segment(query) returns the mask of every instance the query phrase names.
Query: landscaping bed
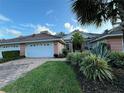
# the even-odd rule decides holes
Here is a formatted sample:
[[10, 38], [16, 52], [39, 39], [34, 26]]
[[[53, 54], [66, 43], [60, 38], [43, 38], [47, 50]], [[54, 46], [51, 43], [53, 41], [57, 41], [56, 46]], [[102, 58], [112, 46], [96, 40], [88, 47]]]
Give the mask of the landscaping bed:
[[77, 73], [77, 78], [79, 81], [82, 89], [84, 93], [124, 93], [124, 54], [123, 52], [111, 51], [109, 47], [106, 43], [102, 42], [94, 46], [91, 50], [80, 52], [73, 52], [68, 54], [67, 57], [66, 61], [67, 63], [68, 64], [74, 68], [76, 75]]
[[77, 75], [77, 79], [79, 80], [81, 87], [84, 93], [124, 93], [124, 69], [119, 69], [113, 68], [113, 72], [115, 76], [114, 80], [112, 82], [104, 81], [104, 83], [98, 82], [100, 81], [95, 81], [86, 79], [86, 77], [82, 74], [80, 73], [77, 67], [74, 67], [74, 70]]
[[2, 90], [8, 93], [82, 93], [82, 91], [79, 83], [77, 79], [76, 80], [76, 75], [71, 67], [65, 63], [63, 62], [57, 61], [55, 62], [48, 62], [35, 69], [28, 73], [23, 77], [12, 83], [13, 84], [8, 85], [5, 87], [0, 90]]

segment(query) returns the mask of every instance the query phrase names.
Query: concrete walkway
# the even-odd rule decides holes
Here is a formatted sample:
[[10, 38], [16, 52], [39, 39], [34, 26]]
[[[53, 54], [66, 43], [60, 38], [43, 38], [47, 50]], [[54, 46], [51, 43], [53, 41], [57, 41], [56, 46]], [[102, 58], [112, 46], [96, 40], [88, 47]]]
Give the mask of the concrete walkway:
[[26, 72], [30, 71], [35, 68], [48, 61], [53, 61], [58, 60], [62, 61], [66, 59], [52, 59], [38, 58], [36, 59], [26, 58], [24, 59], [23, 59], [12, 61], [2, 64], [0, 64], [0, 88], [1, 88], [8, 84], [9, 83], [13, 82], [14, 81], [21, 76], [23, 75], [21, 74], [28, 73]]

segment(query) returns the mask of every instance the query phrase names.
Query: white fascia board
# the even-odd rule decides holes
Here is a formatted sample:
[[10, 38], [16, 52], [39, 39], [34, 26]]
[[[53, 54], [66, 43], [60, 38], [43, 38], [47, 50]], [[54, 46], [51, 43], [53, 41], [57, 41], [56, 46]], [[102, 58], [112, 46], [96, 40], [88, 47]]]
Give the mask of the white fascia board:
[[58, 40], [63, 42], [64, 44], [64, 40], [62, 39], [49, 39], [45, 40], [38, 40], [28, 41], [16, 42], [3, 43], [0, 43], [0, 45], [11, 44], [15, 44], [28, 43], [41, 42], [48, 42], [57, 41]]
[[122, 36], [122, 34], [118, 34], [114, 35], [106, 35], [98, 38], [90, 42], [93, 42], [103, 39], [107, 37], [116, 36]]

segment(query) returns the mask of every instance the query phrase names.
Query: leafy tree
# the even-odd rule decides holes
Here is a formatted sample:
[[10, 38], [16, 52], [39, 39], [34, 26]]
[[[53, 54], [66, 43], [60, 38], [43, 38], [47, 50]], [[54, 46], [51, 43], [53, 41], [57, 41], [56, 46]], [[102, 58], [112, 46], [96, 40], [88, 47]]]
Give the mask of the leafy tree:
[[81, 50], [82, 49], [82, 45], [84, 41], [84, 39], [82, 35], [78, 32], [75, 32], [72, 37], [72, 40], [74, 52], [76, 50]]
[[62, 37], [66, 35], [65, 34], [64, 32], [60, 32], [55, 35]]
[[[118, 23], [117, 21], [119, 18], [122, 22], [120, 23], [120, 27], [123, 32], [123, 41], [124, 43], [124, 0], [73, 0], [72, 9], [73, 11], [77, 16], [78, 21], [83, 25], [86, 24], [94, 24], [98, 26], [101, 26], [102, 22], [106, 22], [106, 21], [110, 20], [112, 24]], [[123, 43], [123, 48], [124, 48], [124, 44]]]

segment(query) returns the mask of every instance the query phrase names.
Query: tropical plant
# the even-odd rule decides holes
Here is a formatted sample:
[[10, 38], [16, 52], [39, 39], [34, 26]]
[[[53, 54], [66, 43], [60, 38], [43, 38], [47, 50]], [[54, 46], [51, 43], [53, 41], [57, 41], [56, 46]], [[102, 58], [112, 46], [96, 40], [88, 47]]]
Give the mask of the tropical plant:
[[62, 53], [65, 57], [66, 57], [69, 52], [70, 51], [66, 48], [63, 48]]
[[72, 63], [73, 62], [73, 58], [74, 54], [72, 53], [68, 53], [67, 58], [66, 56], [66, 60], [68, 63]]
[[89, 52], [85, 51], [87, 52], [84, 52], [80, 53], [82, 52], [77, 52], [69, 53], [67, 56], [67, 62], [69, 62], [73, 65], [80, 65], [80, 64], [86, 56], [90, 55], [90, 52]]
[[[123, 39], [124, 37], [124, 0], [72, 0], [73, 4], [72, 5], [72, 9], [73, 11], [77, 16], [78, 21], [83, 25], [88, 24], [94, 24], [98, 26], [100, 26], [102, 23], [110, 20], [112, 24], [119, 23], [117, 22], [119, 18], [122, 22], [120, 26], [121, 30], [122, 28], [123, 34]], [[124, 45], [123, 43], [123, 47], [124, 49]], [[124, 43], [124, 38], [123, 41]]]
[[84, 39], [82, 35], [81, 36], [80, 32], [75, 32], [72, 37], [72, 40], [74, 52], [76, 50], [82, 50], [82, 44], [84, 43]]
[[81, 60], [79, 62], [79, 67], [83, 61], [84, 61], [85, 57], [90, 56], [92, 53], [89, 51], [85, 51], [81, 52]]
[[90, 56], [85, 57], [85, 58], [81, 64], [80, 69], [81, 72], [85, 75], [87, 79], [94, 80], [98, 80], [103, 82], [105, 80], [110, 80], [110, 82], [113, 78], [113, 76], [111, 72], [112, 71], [111, 68], [104, 59], [101, 58], [96, 56], [96, 55], [91, 54]]
[[82, 58], [81, 57], [81, 53], [77, 52], [73, 53], [69, 53], [67, 57], [67, 62], [69, 62], [73, 65], [78, 65], [79, 62], [83, 60], [81, 60]]
[[115, 67], [121, 68], [124, 67], [124, 53], [122, 52], [111, 52], [110, 57], [109, 55], [110, 62], [109, 60], [109, 64]]
[[101, 43], [97, 43], [91, 50], [91, 53], [95, 54], [95, 55], [105, 59], [108, 59], [108, 57], [110, 54], [110, 48], [106, 43], [102, 42], [99, 42]]

